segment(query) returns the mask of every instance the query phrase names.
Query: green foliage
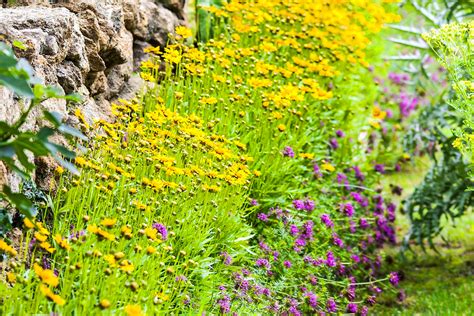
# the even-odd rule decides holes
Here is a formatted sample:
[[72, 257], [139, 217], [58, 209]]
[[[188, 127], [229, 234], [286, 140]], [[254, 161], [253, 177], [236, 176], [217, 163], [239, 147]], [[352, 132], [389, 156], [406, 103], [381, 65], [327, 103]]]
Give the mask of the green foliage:
[[[87, 139], [80, 132], [64, 124], [59, 113], [44, 111], [44, 117], [49, 126], [43, 126], [37, 132], [26, 130], [23, 127], [31, 111], [42, 102], [51, 98], [61, 98], [71, 101], [79, 101], [78, 95], [64, 96], [59, 89], [41, 84], [38, 79], [34, 77], [33, 70], [26, 60], [16, 58], [12, 49], [4, 43], [0, 43], [0, 85], [9, 89], [21, 98], [26, 109], [20, 115], [17, 121], [11, 124], [0, 120], [0, 160], [12, 171], [18, 174], [24, 180], [29, 180], [31, 174], [35, 169], [35, 165], [29, 160], [28, 155], [32, 153], [35, 157], [52, 155], [58, 163], [72, 172], [77, 174], [77, 169], [65, 159], [71, 159], [75, 157], [74, 152], [59, 144], [50, 141], [50, 137], [57, 133], [67, 136]], [[9, 186], [5, 185], [1, 191], [1, 195], [24, 215], [29, 217], [34, 216], [36, 211], [34, 205], [24, 194], [13, 192]], [[24, 45], [14, 41], [14, 46], [21, 49]], [[2, 220], [6, 222], [6, 216]]]
[[[409, 54], [394, 56], [388, 59], [398, 61], [404, 71], [411, 73], [414, 78], [413, 82], [417, 87], [431, 95], [431, 105], [421, 110], [418, 116], [410, 125], [403, 140], [403, 145], [406, 151], [418, 154], [428, 154], [433, 161], [433, 165], [424, 180], [410, 197], [405, 201], [404, 210], [409, 216], [411, 228], [409, 233], [405, 237], [403, 250], [408, 249], [410, 241], [414, 241], [422, 245], [426, 241], [434, 248], [433, 238], [441, 233], [443, 227], [441, 219], [446, 218], [453, 222], [467, 211], [474, 201], [471, 193], [466, 191], [472, 183], [468, 178], [469, 165], [465, 159], [459, 155], [458, 150], [452, 146], [456, 138], [452, 134], [453, 129], [459, 131], [459, 127], [463, 125], [462, 120], [452, 109], [460, 107], [451, 101], [448, 105], [445, 100], [455, 94], [449, 93], [449, 87], [443, 87], [433, 79], [432, 66], [428, 61], [430, 57], [438, 55], [437, 49], [430, 43], [423, 42], [422, 37], [427, 30], [433, 27], [438, 27], [452, 21], [458, 21], [468, 18], [473, 12], [472, 6], [468, 6], [466, 1], [406, 1], [402, 6], [407, 13], [407, 17], [402, 25], [391, 25], [397, 35], [392, 41], [408, 50]], [[449, 69], [447, 63], [442, 63], [445, 67]], [[458, 64], [455, 68], [464, 68]]]
[[195, 0], [195, 18], [197, 38], [199, 42], [206, 42], [210, 39], [214, 37], [214, 30], [216, 26], [216, 20], [213, 13], [209, 12], [206, 8], [211, 7], [220, 8], [226, 2], [223, 0]]

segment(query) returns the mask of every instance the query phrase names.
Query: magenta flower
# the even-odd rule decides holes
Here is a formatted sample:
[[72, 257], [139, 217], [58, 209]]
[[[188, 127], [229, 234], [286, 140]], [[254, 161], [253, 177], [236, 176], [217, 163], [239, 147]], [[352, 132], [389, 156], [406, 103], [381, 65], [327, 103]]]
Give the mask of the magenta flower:
[[357, 313], [358, 309], [358, 308], [357, 304], [353, 303], [349, 303], [347, 306], [346, 311], [350, 313]]
[[399, 282], [399, 276], [397, 272], [391, 272], [389, 275], [389, 280], [392, 285], [397, 286]]
[[304, 210], [305, 208], [305, 206], [304, 201], [300, 200], [295, 200], [292, 202], [295, 209], [300, 210]]
[[166, 228], [167, 227], [160, 223], [156, 223], [152, 224], [152, 227], [158, 231], [161, 235], [163, 240], [167, 240], [168, 234], [168, 233]]
[[283, 156], [293, 158], [295, 157], [295, 154], [292, 148], [288, 146], [286, 146], [282, 152]]
[[354, 208], [352, 204], [348, 202], [349, 203], [343, 203], [341, 206], [342, 210], [346, 216], [351, 217], [354, 215]]
[[290, 224], [290, 233], [292, 236], [296, 236], [299, 232], [299, 230], [297, 226], [292, 224], [291, 226]]
[[336, 138], [332, 138], [331, 140], [330, 138], [329, 144], [332, 149], [335, 150], [339, 148], [339, 144]]
[[337, 306], [335, 300], [333, 298], [329, 298], [326, 304], [326, 308], [329, 313], [335, 313], [337, 310]]
[[374, 166], [374, 170], [379, 173], [384, 174], [385, 172], [385, 166], [382, 164], [377, 164]]
[[333, 227], [334, 225], [330, 218], [331, 217], [327, 214], [322, 214], [320, 218], [321, 218], [322, 223], [323, 223], [329, 228]]
[[264, 267], [268, 269], [269, 267], [270, 269], [270, 264], [268, 260], [263, 258], [260, 258], [256, 260], [256, 265], [259, 267]]
[[221, 312], [224, 314], [230, 313], [231, 303], [229, 296], [225, 295], [222, 299], [218, 300], [218, 304], [220, 307]]

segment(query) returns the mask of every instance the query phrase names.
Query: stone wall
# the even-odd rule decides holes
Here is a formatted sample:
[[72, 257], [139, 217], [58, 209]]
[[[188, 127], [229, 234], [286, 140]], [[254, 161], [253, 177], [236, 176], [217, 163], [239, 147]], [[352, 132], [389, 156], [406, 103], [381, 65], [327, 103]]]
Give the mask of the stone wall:
[[[120, 97], [129, 98], [139, 87], [141, 83], [140, 77], [133, 74], [144, 57], [143, 48], [151, 45], [164, 47], [168, 40], [168, 34], [173, 32], [177, 25], [186, 25], [185, 0], [17, 0], [15, 7], [0, 8], [0, 40], [8, 42], [18, 40], [26, 44], [27, 50], [15, 50], [17, 56], [27, 59], [32, 65], [37, 76], [47, 84], [60, 86], [67, 93], [77, 92], [85, 98], [79, 106], [88, 120], [109, 119], [110, 102]], [[0, 120], [13, 121], [19, 117], [22, 105], [11, 93], [4, 88], [0, 88]], [[63, 100], [50, 100], [43, 103], [43, 108], [60, 112], [74, 124], [74, 117], [67, 115], [73, 112]], [[41, 125], [42, 109], [38, 109], [30, 115], [26, 128], [33, 129]]]
[[[130, 81], [132, 73], [143, 58], [143, 48], [150, 45], [166, 46], [168, 34], [173, 32], [176, 26], [185, 24], [184, 0], [59, 0], [55, 1], [39, 0], [23, 0], [16, 3], [24, 5], [0, 10], [0, 35], [7, 41], [18, 40], [27, 45], [27, 51], [16, 50], [17, 55], [27, 59], [33, 66], [39, 78], [44, 79], [45, 83], [61, 86], [65, 93], [78, 92], [85, 97], [83, 106], [86, 117], [99, 118], [107, 116], [110, 100], [116, 99], [128, 84], [136, 84]], [[4, 106], [10, 102], [0, 99]], [[0, 109], [0, 119], [9, 119], [4, 117]], [[8, 116], [12, 116], [12, 111], [8, 111]], [[0, 91], [0, 96], [6, 93]], [[65, 110], [58, 108], [61, 113]]]

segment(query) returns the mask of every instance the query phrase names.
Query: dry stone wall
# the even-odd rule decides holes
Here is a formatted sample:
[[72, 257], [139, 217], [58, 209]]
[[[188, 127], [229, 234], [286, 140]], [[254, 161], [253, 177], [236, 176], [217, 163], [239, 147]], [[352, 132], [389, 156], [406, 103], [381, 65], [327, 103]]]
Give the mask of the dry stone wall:
[[[0, 40], [11, 43], [14, 39], [23, 42], [27, 48], [26, 50], [15, 49], [17, 56], [27, 59], [33, 67], [37, 76], [47, 84], [60, 86], [66, 93], [80, 93], [83, 97], [83, 102], [79, 106], [87, 119], [109, 119], [110, 102], [121, 97], [130, 98], [142, 83], [138, 75], [132, 75], [144, 57], [143, 48], [150, 45], [164, 47], [168, 40], [168, 34], [173, 32], [177, 25], [186, 25], [185, 0], [22, 0], [17, 0], [15, 6], [0, 8]], [[22, 103], [11, 93], [0, 86], [0, 120], [15, 121], [21, 113]], [[63, 100], [49, 100], [42, 104], [43, 108], [59, 112], [73, 124], [75, 119], [72, 115], [68, 116], [72, 111]], [[33, 129], [41, 125], [42, 109], [38, 109], [29, 116], [26, 128]], [[0, 164], [0, 182], [5, 181], [4, 169]]]

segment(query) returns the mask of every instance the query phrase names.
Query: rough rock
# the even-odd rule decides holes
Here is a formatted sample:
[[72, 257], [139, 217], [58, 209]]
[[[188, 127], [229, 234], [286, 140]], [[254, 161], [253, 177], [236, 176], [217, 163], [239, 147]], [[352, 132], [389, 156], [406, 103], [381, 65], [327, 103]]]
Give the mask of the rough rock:
[[[110, 119], [110, 103], [117, 98], [132, 98], [143, 84], [139, 76], [133, 74], [138, 68], [141, 61], [147, 57], [142, 50], [149, 45], [164, 47], [168, 41], [168, 35], [179, 25], [186, 25], [183, 0], [18, 0], [13, 8], [0, 9], [0, 38], [5, 38], [7, 42], [18, 40], [25, 44], [26, 50], [15, 49], [17, 56], [27, 59], [34, 68], [37, 77], [50, 85], [56, 85], [63, 89], [65, 93], [78, 93], [83, 96], [83, 101], [74, 107], [80, 107], [87, 120]], [[24, 129], [38, 129], [42, 123], [42, 109], [58, 111], [64, 116], [67, 122], [76, 122], [73, 111], [64, 100], [48, 100], [43, 103], [42, 108], [34, 109], [28, 119]], [[11, 123], [19, 117], [23, 104], [9, 91], [0, 86], [0, 119]], [[38, 160], [37, 163], [53, 168], [54, 164]], [[44, 170], [39, 176], [37, 182], [43, 184], [41, 178], [49, 172]], [[18, 179], [9, 175], [14, 186], [18, 186]]]

